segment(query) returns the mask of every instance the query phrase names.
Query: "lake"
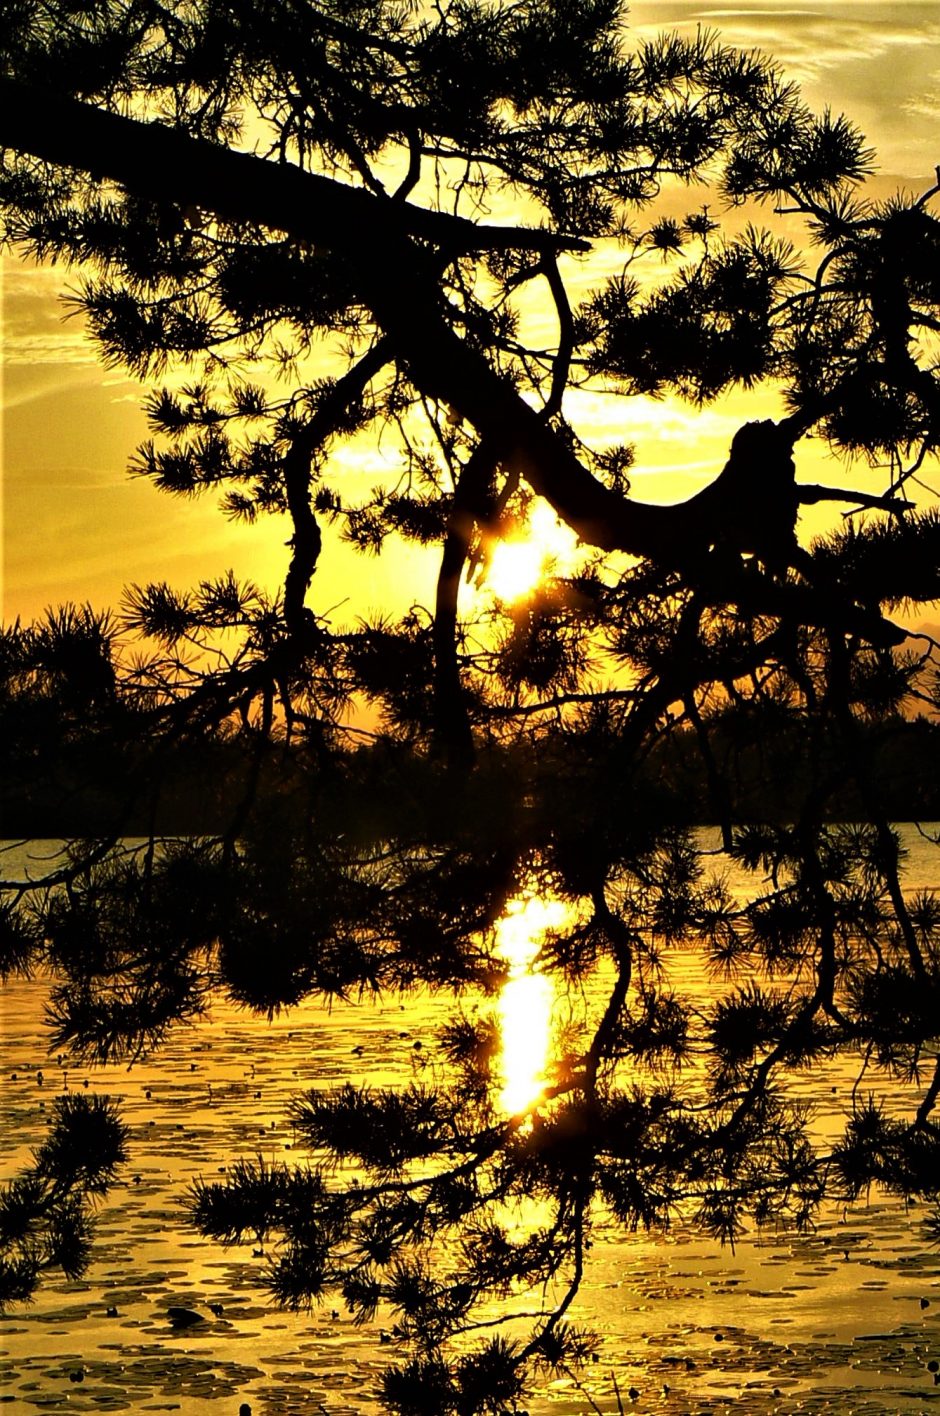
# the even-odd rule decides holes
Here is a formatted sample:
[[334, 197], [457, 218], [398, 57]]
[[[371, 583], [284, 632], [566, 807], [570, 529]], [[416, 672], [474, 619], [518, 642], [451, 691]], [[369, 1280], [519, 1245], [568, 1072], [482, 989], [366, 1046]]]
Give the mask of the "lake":
[[[192, 1177], [217, 1178], [237, 1155], [290, 1161], [296, 1152], [287, 1115], [290, 1098], [300, 1090], [352, 1081], [391, 1086], [435, 1072], [434, 1028], [454, 1012], [452, 1001], [422, 994], [375, 1004], [303, 1005], [269, 1023], [220, 1000], [208, 1020], [174, 1031], [162, 1051], [132, 1066], [87, 1068], [47, 1055], [42, 1024], [45, 982], [13, 980], [0, 992], [0, 1154], [5, 1178], [26, 1162], [44, 1132], [52, 1096], [75, 1089], [119, 1096], [130, 1135], [130, 1160], [99, 1214], [93, 1262], [82, 1281], [46, 1280], [33, 1303], [0, 1319], [0, 1401], [19, 1411], [179, 1411], [188, 1416], [235, 1416], [244, 1400], [254, 1412], [373, 1416], [378, 1375], [397, 1354], [387, 1316], [364, 1328], [328, 1305], [308, 1315], [280, 1313], [258, 1285], [266, 1257], [249, 1246], [226, 1250], [185, 1229], [179, 1197]], [[630, 1413], [921, 1413], [940, 1409], [940, 1387], [929, 1364], [940, 1359], [940, 1254], [924, 1241], [918, 1209], [872, 1192], [863, 1204], [825, 1209], [812, 1233], [754, 1231], [730, 1252], [678, 1223], [664, 1236], [626, 1235], [600, 1225], [573, 1317], [602, 1334], [599, 1359], [584, 1375], [559, 1378], [530, 1402], [532, 1416]], [[526, 1087], [536, 1086], [540, 1063], [531, 1040], [560, 1004], [546, 980], [531, 981], [525, 944], [551, 921], [551, 903], [519, 901], [506, 928], [513, 975], [500, 1006], [508, 1039], [524, 1016], [531, 1029], [516, 1061], [507, 1050], [507, 1104], [521, 1105]], [[846, 1060], [792, 1083], [814, 1103], [816, 1127], [826, 1131], [843, 1116], [855, 1072]], [[905, 889], [940, 889], [940, 850], [907, 825]], [[696, 949], [674, 954], [677, 981], [707, 1000], [716, 987]], [[207, 1319], [195, 1327], [175, 1331], [166, 1315], [169, 1305], [193, 1306]], [[47, 847], [34, 843], [4, 856], [7, 877], [28, 850], [39, 875]], [[738, 874], [731, 886], [753, 892], [755, 877]], [[717, 845], [714, 833], [701, 832], [703, 847]]]

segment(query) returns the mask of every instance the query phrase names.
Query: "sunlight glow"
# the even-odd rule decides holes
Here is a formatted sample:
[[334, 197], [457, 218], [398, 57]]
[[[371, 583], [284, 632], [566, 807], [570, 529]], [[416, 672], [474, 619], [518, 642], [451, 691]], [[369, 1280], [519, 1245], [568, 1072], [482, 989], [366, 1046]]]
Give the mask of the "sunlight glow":
[[495, 543], [491, 551], [484, 579], [484, 588], [500, 599], [508, 602], [520, 599], [532, 592], [550, 568], [563, 575], [573, 570], [578, 557], [578, 539], [571, 529], [559, 521], [551, 507], [545, 501], [537, 501], [533, 507], [520, 536]]
[[562, 901], [522, 895], [511, 903], [496, 927], [496, 949], [509, 966], [510, 976], [501, 993], [499, 1007], [502, 1048], [499, 1067], [503, 1081], [499, 1104], [509, 1115], [516, 1115], [538, 1100], [545, 1086], [551, 1031], [551, 1020], [554, 990], [551, 980], [533, 969], [546, 931], [561, 927], [569, 916], [568, 908]]
[[493, 548], [486, 574], [485, 583], [495, 596], [504, 601], [511, 601], [522, 598], [533, 590], [541, 578], [548, 554], [534, 541], [509, 541], [498, 542]]

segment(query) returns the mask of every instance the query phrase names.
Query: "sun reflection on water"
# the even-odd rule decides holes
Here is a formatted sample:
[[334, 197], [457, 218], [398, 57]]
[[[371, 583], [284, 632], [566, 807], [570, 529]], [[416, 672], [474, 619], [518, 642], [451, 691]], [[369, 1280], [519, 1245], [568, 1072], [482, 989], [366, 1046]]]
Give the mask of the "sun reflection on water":
[[563, 901], [531, 895], [522, 895], [510, 903], [496, 926], [496, 951], [509, 966], [509, 977], [502, 990], [499, 1002], [501, 1049], [499, 1068], [503, 1084], [499, 1100], [501, 1108], [511, 1115], [516, 1115], [538, 1100], [545, 1087], [550, 1044], [554, 989], [551, 979], [533, 969], [545, 935], [551, 929], [558, 929], [566, 922], [569, 911]]

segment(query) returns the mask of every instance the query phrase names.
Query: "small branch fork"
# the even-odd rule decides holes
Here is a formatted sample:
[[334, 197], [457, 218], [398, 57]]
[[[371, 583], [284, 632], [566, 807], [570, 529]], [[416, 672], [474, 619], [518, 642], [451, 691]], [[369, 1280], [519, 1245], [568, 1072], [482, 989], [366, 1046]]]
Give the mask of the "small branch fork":
[[312, 618], [305, 605], [305, 599], [321, 549], [321, 535], [310, 501], [311, 470], [314, 456], [336, 429], [352, 403], [362, 395], [371, 380], [394, 356], [389, 336], [382, 336], [336, 383], [320, 402], [309, 421], [293, 436], [284, 460], [285, 493], [293, 527], [290, 544], [292, 556], [285, 580], [285, 618], [291, 639], [302, 646], [309, 638]]

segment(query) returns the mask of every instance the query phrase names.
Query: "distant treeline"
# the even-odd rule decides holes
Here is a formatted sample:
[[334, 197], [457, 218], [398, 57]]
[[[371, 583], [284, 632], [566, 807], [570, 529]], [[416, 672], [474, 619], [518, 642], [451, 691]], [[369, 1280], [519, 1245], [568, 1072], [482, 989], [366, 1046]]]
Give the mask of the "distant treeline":
[[[940, 723], [898, 716], [858, 725], [853, 741], [808, 735], [792, 717], [785, 715], [742, 733], [740, 720], [714, 718], [705, 737], [687, 727], [670, 732], [642, 761], [611, 731], [548, 734], [534, 743], [483, 748], [476, 772], [461, 796], [461, 811], [477, 811], [501, 832], [522, 831], [531, 813], [610, 814], [612, 823], [637, 815], [673, 823], [772, 821], [791, 820], [810, 792], [817, 792], [823, 817], [833, 820], [865, 819], [874, 792], [879, 810], [893, 820], [940, 820]], [[77, 837], [109, 833], [216, 834], [230, 829], [249, 812], [276, 813], [283, 826], [294, 816], [299, 826], [315, 817], [319, 828], [369, 840], [407, 828], [411, 811], [426, 825], [428, 803], [439, 797], [443, 810], [453, 788], [443, 768], [389, 738], [346, 753], [262, 742], [250, 734], [214, 735], [155, 748], [140, 740], [121, 740], [92, 728], [8, 742], [7, 766], [0, 789], [0, 833], [4, 837]]]
[[[940, 723], [923, 717], [911, 718], [897, 717], [858, 726], [856, 742], [847, 744], [841, 736], [815, 742], [793, 721], [745, 740], [718, 722], [708, 734], [718, 783], [728, 782], [735, 821], [793, 821], [814, 788], [820, 794], [826, 819], [847, 821], [867, 819], [871, 809], [871, 794], [888, 820], [940, 820]], [[684, 730], [672, 735], [654, 759], [670, 789], [688, 806], [692, 820], [714, 820], [714, 785], [710, 785], [699, 742], [692, 731]]]

